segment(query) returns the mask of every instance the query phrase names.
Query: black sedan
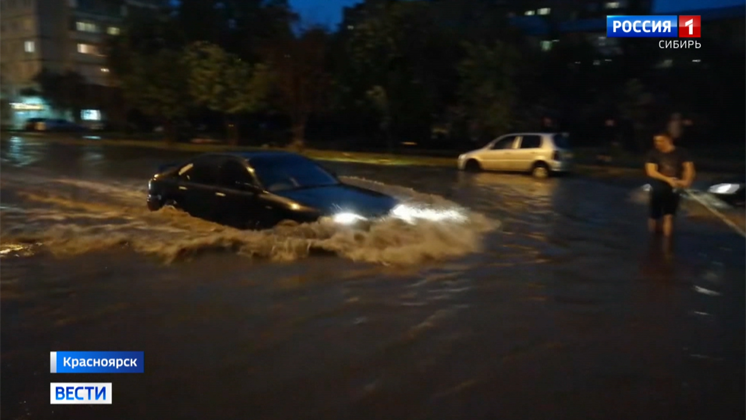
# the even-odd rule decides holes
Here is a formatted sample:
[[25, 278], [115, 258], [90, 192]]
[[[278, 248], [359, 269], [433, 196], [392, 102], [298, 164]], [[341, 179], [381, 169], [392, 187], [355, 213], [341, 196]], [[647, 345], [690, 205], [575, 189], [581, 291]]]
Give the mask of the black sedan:
[[308, 158], [296, 154], [283, 152], [249, 152], [239, 153], [205, 154], [183, 164], [165, 166], [149, 181], [148, 208], [154, 211], [165, 205], [172, 205], [196, 217], [243, 229], [267, 228], [280, 224], [291, 224], [312, 222], [327, 217], [335, 222], [349, 224], [354, 222], [388, 215], [398, 204], [398, 200], [384, 194], [342, 183], [334, 174]]
[[722, 179], [715, 182], [708, 187], [708, 192], [723, 201], [732, 206], [743, 206], [746, 202], [746, 190], [744, 177], [736, 177], [732, 178]]

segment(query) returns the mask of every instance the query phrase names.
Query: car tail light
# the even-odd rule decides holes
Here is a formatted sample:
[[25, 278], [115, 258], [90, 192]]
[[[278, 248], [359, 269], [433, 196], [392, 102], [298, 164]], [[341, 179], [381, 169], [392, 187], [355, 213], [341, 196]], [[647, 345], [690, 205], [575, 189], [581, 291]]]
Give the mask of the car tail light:
[[561, 159], [561, 153], [559, 151], [555, 151], [553, 155], [553, 160], [558, 161], [562, 160]]

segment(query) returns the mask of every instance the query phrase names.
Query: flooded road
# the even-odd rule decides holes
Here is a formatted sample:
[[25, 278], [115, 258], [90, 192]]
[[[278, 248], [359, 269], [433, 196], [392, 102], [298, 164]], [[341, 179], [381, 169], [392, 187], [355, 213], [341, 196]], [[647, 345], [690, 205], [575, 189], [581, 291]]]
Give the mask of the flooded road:
[[[16, 419], [521, 419], [744, 419], [744, 240], [722, 223], [680, 217], [679, 235], [671, 248], [650, 239], [645, 229], [646, 208], [636, 198], [636, 182], [612, 184], [574, 177], [537, 181], [526, 177], [500, 174], [464, 174], [437, 168], [396, 167], [327, 163], [347, 181], [431, 205], [463, 208], [470, 220], [465, 224], [379, 225], [363, 236], [314, 226], [264, 232], [238, 232], [167, 210], [149, 214], [145, 208], [146, 180], [159, 164], [187, 158], [189, 154], [119, 147], [73, 146], [16, 138], [2, 141], [2, 279], [2, 419]], [[50, 375], [48, 351], [119, 350], [145, 351], [144, 374]], [[113, 406], [49, 406], [49, 382], [113, 382]]]

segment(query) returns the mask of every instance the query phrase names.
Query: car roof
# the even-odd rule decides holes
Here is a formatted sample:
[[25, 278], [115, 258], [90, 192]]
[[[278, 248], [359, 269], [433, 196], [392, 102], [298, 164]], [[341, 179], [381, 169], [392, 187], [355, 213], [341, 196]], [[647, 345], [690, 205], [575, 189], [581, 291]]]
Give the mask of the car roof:
[[503, 137], [511, 135], [514, 136], [539, 135], [537, 136], [551, 136], [559, 134], [563, 134], [559, 132], [517, 132], [515, 133], [508, 133], [500, 136], [498, 137]]
[[237, 157], [247, 161], [259, 159], [266, 160], [294, 158], [308, 159], [301, 155], [296, 153], [281, 151], [256, 151], [252, 152], [246, 151], [237, 151], [233, 152], [206, 153], [197, 157], [197, 158], [213, 156], [233, 157]]

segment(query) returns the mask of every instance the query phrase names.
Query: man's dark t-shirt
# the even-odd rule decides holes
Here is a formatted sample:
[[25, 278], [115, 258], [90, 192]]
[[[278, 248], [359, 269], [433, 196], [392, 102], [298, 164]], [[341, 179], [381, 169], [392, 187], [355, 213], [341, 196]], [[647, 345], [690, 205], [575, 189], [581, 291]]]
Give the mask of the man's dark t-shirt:
[[[684, 167], [684, 163], [688, 162], [692, 162], [691, 156], [687, 150], [678, 147], [667, 153], [662, 152], [656, 149], [651, 150], [646, 157], [646, 163], [652, 163], [657, 165], [658, 171], [665, 176], [679, 179], [683, 179]], [[657, 186], [661, 187], [664, 189], [670, 188], [666, 183], [659, 181]]]

